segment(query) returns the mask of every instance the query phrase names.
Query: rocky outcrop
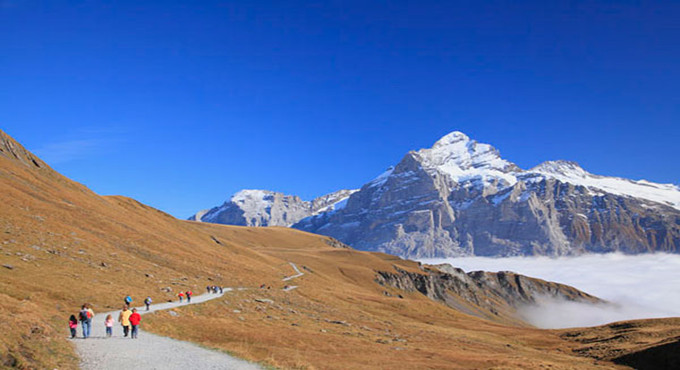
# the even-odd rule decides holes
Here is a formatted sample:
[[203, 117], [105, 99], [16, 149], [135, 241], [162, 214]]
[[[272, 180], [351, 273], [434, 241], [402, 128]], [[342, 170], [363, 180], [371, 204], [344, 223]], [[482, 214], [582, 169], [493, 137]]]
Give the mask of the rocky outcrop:
[[675, 253], [680, 252], [680, 188], [676, 186], [593, 175], [584, 170], [576, 163], [564, 161], [547, 162], [526, 171], [500, 157], [498, 151], [489, 145], [478, 143], [457, 131], [442, 138], [432, 148], [409, 152], [400, 162], [350, 196], [344, 208], [307, 218], [292, 226], [307, 231], [332, 236], [357, 249], [390, 253], [408, 258], [447, 257], [466, 255], [497, 256], [526, 255], [568, 255], [592, 252], [609, 252], [640, 253], [661, 251]]
[[225, 224], [248, 226], [289, 226], [305, 218], [319, 213], [332, 211], [342, 206], [342, 202], [348, 198], [355, 190], [342, 190], [319, 197], [311, 201], [304, 201], [298, 197], [277, 192], [262, 190], [242, 190], [231, 197], [231, 199], [220, 206], [207, 210], [200, 211], [188, 220]]
[[538, 300], [552, 299], [597, 304], [605, 304], [602, 300], [569, 286], [525, 276], [510, 272], [501, 272], [495, 273], [480, 271], [466, 273], [461, 269], [455, 268], [447, 264], [422, 268], [422, 272], [412, 272], [401, 269], [395, 266], [395, 271], [378, 271], [376, 280], [379, 284], [411, 292], [418, 292], [433, 300], [441, 302], [450, 307], [465, 313], [496, 321], [512, 321], [520, 319], [517, 311], [524, 306], [536, 304]]
[[6, 158], [20, 162], [26, 166], [53, 171], [40, 159], [27, 150], [20, 144], [1, 130], [0, 131], [0, 156], [6, 157]]

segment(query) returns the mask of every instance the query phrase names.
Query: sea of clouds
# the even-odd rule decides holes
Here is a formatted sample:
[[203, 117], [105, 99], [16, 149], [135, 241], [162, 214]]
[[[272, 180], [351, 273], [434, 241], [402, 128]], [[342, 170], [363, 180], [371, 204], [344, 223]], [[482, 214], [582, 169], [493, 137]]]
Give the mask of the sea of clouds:
[[500, 258], [474, 257], [439, 259], [420, 259], [422, 263], [431, 264], [449, 263], [468, 272], [477, 270], [492, 271], [512, 271], [525, 275], [572, 286], [612, 303], [607, 305], [594, 305], [546, 299], [541, 299], [538, 305], [523, 308], [520, 312], [525, 319], [537, 327], [546, 328], [559, 328], [592, 326], [623, 320], [680, 316], [680, 255], [666, 254], [626, 255], [614, 253], [555, 258], [545, 257], [522, 257]]

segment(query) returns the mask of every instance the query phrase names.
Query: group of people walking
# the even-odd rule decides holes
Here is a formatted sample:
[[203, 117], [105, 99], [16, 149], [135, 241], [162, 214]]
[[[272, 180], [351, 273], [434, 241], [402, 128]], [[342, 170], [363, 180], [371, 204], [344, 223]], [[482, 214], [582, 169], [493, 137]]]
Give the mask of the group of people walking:
[[185, 292], [180, 291], [177, 295], [178, 299], [179, 297], [179, 302], [182, 303], [184, 298], [186, 298], [188, 304], [189, 303], [191, 302], [191, 297], [193, 296], [193, 292], [190, 290]]
[[220, 286], [216, 286], [212, 285], [214, 286], [206, 286], [206, 289], [207, 293], [212, 293], [216, 294], [218, 293], [222, 294], [223, 292], [223, 288]]
[[[129, 309], [133, 299], [129, 295], [124, 298], [124, 304], [118, 318], [118, 322], [120, 322], [123, 329], [124, 338], [129, 336], [135, 340], [138, 336], [138, 330], [141, 319], [141, 315], [137, 312], [137, 308]], [[90, 303], [86, 303], [82, 305], [77, 318], [76, 315], [71, 315], [69, 319], [69, 326], [71, 338], [75, 338], [78, 324], [80, 322], [82, 329], [83, 338], [89, 338], [91, 335], [92, 322], [95, 314]], [[111, 337], [113, 333], [114, 320], [112, 315], [108, 314], [105, 319], [104, 323], [107, 337]], [[152, 300], [148, 296], [144, 301], [148, 312]]]
[[86, 303], [81, 306], [81, 309], [78, 314], [78, 319], [75, 315], [71, 315], [69, 319], [69, 327], [71, 334], [71, 338], [76, 338], [76, 331], [79, 320], [82, 326], [83, 338], [88, 338], [91, 333], [92, 320], [94, 316], [94, 312], [91, 307], [92, 304]]
[[[137, 312], [137, 308], [130, 309], [133, 299], [129, 294], [124, 299], [124, 304], [119, 315], [118, 320], [122, 327], [123, 331], [123, 337], [138, 338], [139, 325], [141, 321], [141, 315]], [[71, 315], [69, 319], [69, 326], [71, 338], [75, 338], [78, 325], [79, 322], [82, 327], [83, 338], [88, 338], [91, 334], [92, 321], [95, 315], [91, 304], [85, 302], [77, 315]], [[114, 319], [110, 313], [105, 320], [106, 336], [110, 338], [113, 334]], [[185, 297], [189, 304], [194, 293], [189, 289], [188, 291], [178, 293], [179, 302], [182, 303]], [[207, 286], [206, 288], [208, 293], [223, 293], [223, 288], [219, 286]], [[151, 297], [146, 297], [143, 301], [146, 307], [146, 311], [149, 311], [152, 301]]]
[[[128, 305], [124, 305], [119, 315], [118, 321], [121, 323], [123, 330], [124, 337], [128, 337], [128, 333], [130, 336], [130, 338], [134, 339], [138, 338], [138, 331], [139, 325], [141, 321], [141, 315], [137, 312], [137, 308], [130, 309]], [[107, 330], [107, 336], [109, 336], [108, 333], [108, 327]]]

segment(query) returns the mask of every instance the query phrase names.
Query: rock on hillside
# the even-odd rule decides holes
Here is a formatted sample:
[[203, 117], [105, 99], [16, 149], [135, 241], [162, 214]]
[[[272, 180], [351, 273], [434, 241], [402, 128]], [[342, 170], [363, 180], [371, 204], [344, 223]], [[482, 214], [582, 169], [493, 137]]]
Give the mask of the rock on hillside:
[[304, 218], [324, 212], [332, 211], [343, 206], [345, 201], [355, 190], [341, 190], [317, 198], [311, 201], [303, 201], [299, 197], [266, 190], [242, 190], [234, 195], [221, 206], [199, 212], [193, 216], [189, 220], [224, 224], [250, 226], [290, 226]]
[[476, 142], [460, 132], [453, 132], [438, 140], [432, 148], [409, 152], [398, 164], [368, 183], [350, 196], [344, 208], [306, 218], [292, 227], [333, 237], [357, 249], [384, 252], [410, 258], [459, 256], [466, 255], [498, 256], [519, 255], [566, 255], [590, 252], [610, 252], [639, 253], [660, 251], [676, 253], [680, 252], [680, 187], [670, 184], [659, 184], [590, 174], [576, 163], [564, 161], [546, 162], [529, 170], [524, 170], [502, 158], [497, 150], [490, 145]]
[[49, 166], [40, 159], [27, 150], [4, 132], [0, 130], [0, 155], [19, 162], [27, 166], [42, 169], [49, 169]]

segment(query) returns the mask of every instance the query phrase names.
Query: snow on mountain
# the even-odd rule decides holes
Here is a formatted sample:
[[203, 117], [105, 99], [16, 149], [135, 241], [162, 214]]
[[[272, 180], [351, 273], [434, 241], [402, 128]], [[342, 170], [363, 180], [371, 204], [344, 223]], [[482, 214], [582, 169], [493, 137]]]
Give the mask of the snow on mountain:
[[317, 214], [334, 210], [338, 205], [342, 206], [344, 201], [356, 190], [341, 190], [317, 198], [311, 201], [303, 201], [299, 197], [272, 191], [255, 189], [245, 189], [234, 194], [230, 199], [222, 205], [208, 210], [199, 211], [189, 219], [194, 221], [249, 226], [290, 226], [302, 219]]
[[516, 165], [501, 158], [499, 152], [490, 145], [476, 142], [461, 132], [455, 131], [443, 137], [434, 144], [432, 148], [418, 150], [417, 154], [421, 157], [421, 163], [426, 170], [436, 170], [458, 183], [474, 180], [480, 180], [486, 184], [497, 179], [502, 180], [504, 186], [512, 186], [518, 181], [512, 172], [519, 170]]
[[680, 187], [672, 184], [658, 184], [643, 180], [636, 181], [622, 178], [600, 176], [592, 174], [586, 171], [574, 162], [560, 160], [544, 162], [526, 172], [531, 175], [535, 174], [539, 176], [526, 178], [529, 181], [537, 181], [544, 177], [551, 178], [567, 183], [585, 187], [593, 191], [644, 199], [648, 200], [680, 209]]
[[[521, 169], [514, 164], [501, 158], [499, 152], [490, 145], [476, 142], [463, 133], [455, 131], [439, 139], [432, 148], [422, 149], [416, 152], [421, 158], [423, 168], [431, 172], [436, 171], [447, 176], [456, 183], [478, 182], [482, 186], [493, 184], [500, 190], [514, 185], [521, 180], [536, 182], [548, 178], [579, 186], [583, 186], [596, 193], [607, 193], [644, 199], [680, 209], [680, 187], [673, 184], [660, 184], [642, 180], [636, 181], [627, 179], [594, 175], [586, 171], [575, 162], [561, 160], [544, 162], [527, 171]], [[384, 182], [389, 173], [384, 173], [379, 178]]]
[[503, 159], [493, 146], [473, 140], [463, 133], [456, 131], [441, 138], [432, 147], [408, 152], [401, 161], [367, 183], [360, 190], [342, 190], [306, 202], [297, 197], [264, 190], [243, 190], [219, 207], [197, 213], [192, 219], [218, 223], [253, 226], [289, 226], [334, 237], [358, 249], [379, 251], [407, 257], [443, 257], [467, 255], [564, 255], [591, 252], [609, 252], [640, 253], [656, 251], [680, 252], [680, 187], [670, 184], [659, 184], [591, 174], [574, 162], [562, 161], [548, 161], [528, 170], [523, 170], [513, 163]]
[[501, 157], [499, 152], [489, 144], [480, 143], [457, 131], [444, 136], [431, 147], [407, 153], [400, 162], [366, 184], [350, 196], [342, 209], [303, 219], [293, 227], [334, 237], [358, 249], [380, 251], [407, 257], [478, 255], [508, 255], [539, 254], [558, 255], [613, 251], [636, 253], [659, 250], [680, 252], [680, 190], [678, 186], [594, 175], [586, 171], [574, 162], [562, 161], [545, 162], [529, 170], [524, 170]]

